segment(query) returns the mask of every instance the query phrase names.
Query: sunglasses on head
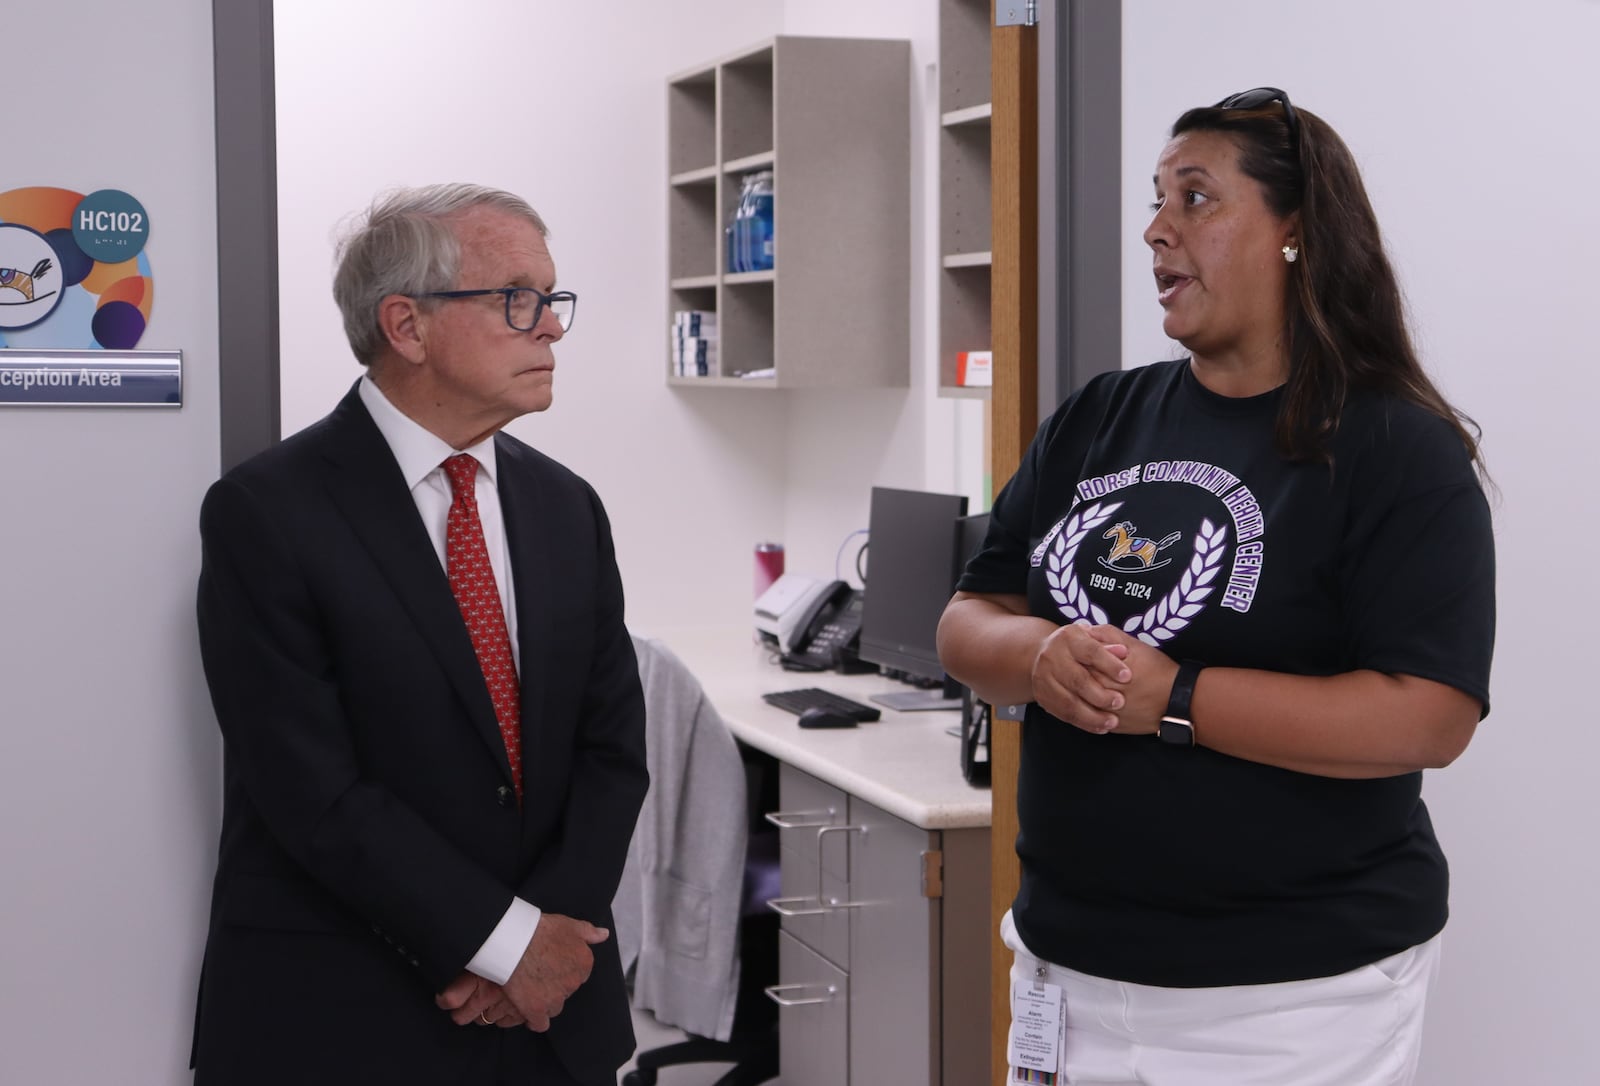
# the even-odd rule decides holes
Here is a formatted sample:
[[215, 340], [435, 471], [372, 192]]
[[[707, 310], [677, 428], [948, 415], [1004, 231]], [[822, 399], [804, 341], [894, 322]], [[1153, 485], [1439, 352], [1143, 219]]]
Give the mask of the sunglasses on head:
[[1286, 92], [1278, 88], [1270, 87], [1259, 87], [1231, 95], [1217, 103], [1213, 108], [1250, 110], [1257, 109], [1276, 102], [1282, 105], [1291, 140], [1297, 155], [1300, 143], [1300, 129], [1297, 115]]

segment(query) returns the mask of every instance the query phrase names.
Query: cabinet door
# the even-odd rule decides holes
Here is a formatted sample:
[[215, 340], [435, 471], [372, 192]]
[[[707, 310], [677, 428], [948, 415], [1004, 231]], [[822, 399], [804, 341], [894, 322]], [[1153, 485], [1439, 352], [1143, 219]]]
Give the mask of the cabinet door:
[[[780, 933], [780, 1007], [780, 1081], [783, 1086], [848, 1086], [850, 1079], [848, 976], [786, 933]], [[862, 1082], [896, 1081], [861, 1078]]]
[[940, 974], [939, 901], [923, 895], [923, 855], [939, 847], [939, 834], [917, 828], [857, 798], [850, 797], [851, 822], [865, 830], [851, 835], [851, 895], [859, 906], [851, 910], [851, 982], [850, 1065], [857, 1082], [938, 1086], [940, 1079]]

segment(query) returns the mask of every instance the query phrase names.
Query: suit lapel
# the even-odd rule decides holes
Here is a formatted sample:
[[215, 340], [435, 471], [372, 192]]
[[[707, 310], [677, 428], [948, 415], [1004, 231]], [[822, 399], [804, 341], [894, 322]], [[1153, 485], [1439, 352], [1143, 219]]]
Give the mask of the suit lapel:
[[498, 487], [507, 535], [517, 616], [521, 693], [522, 737], [525, 780], [528, 766], [536, 760], [541, 740], [540, 728], [547, 675], [543, 663], [552, 658], [552, 591], [553, 547], [541, 474], [514, 441], [502, 434], [497, 437]]
[[509, 784], [511, 777], [510, 765], [482, 672], [455, 598], [398, 465], [354, 389], [329, 417], [328, 488], [335, 502], [431, 648], [465, 708], [474, 729], [495, 756]]

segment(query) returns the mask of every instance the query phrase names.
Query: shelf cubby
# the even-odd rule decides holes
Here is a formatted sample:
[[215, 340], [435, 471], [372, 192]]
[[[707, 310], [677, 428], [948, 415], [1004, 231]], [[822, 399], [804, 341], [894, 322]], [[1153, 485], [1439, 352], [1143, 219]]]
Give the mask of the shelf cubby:
[[991, 300], [992, 230], [991, 191], [991, 36], [992, 8], [990, 0], [940, 0], [939, 203], [939, 395], [986, 399], [989, 388], [957, 386], [957, 355], [962, 351], [992, 350]]

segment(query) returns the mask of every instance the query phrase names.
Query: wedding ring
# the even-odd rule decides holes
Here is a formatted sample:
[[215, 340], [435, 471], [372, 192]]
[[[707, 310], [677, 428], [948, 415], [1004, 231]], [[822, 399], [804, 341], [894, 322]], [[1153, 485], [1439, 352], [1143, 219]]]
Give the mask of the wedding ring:
[[480, 1019], [483, 1024], [488, 1025], [492, 1025], [495, 1023], [488, 1018], [484, 1012], [480, 1010]]

